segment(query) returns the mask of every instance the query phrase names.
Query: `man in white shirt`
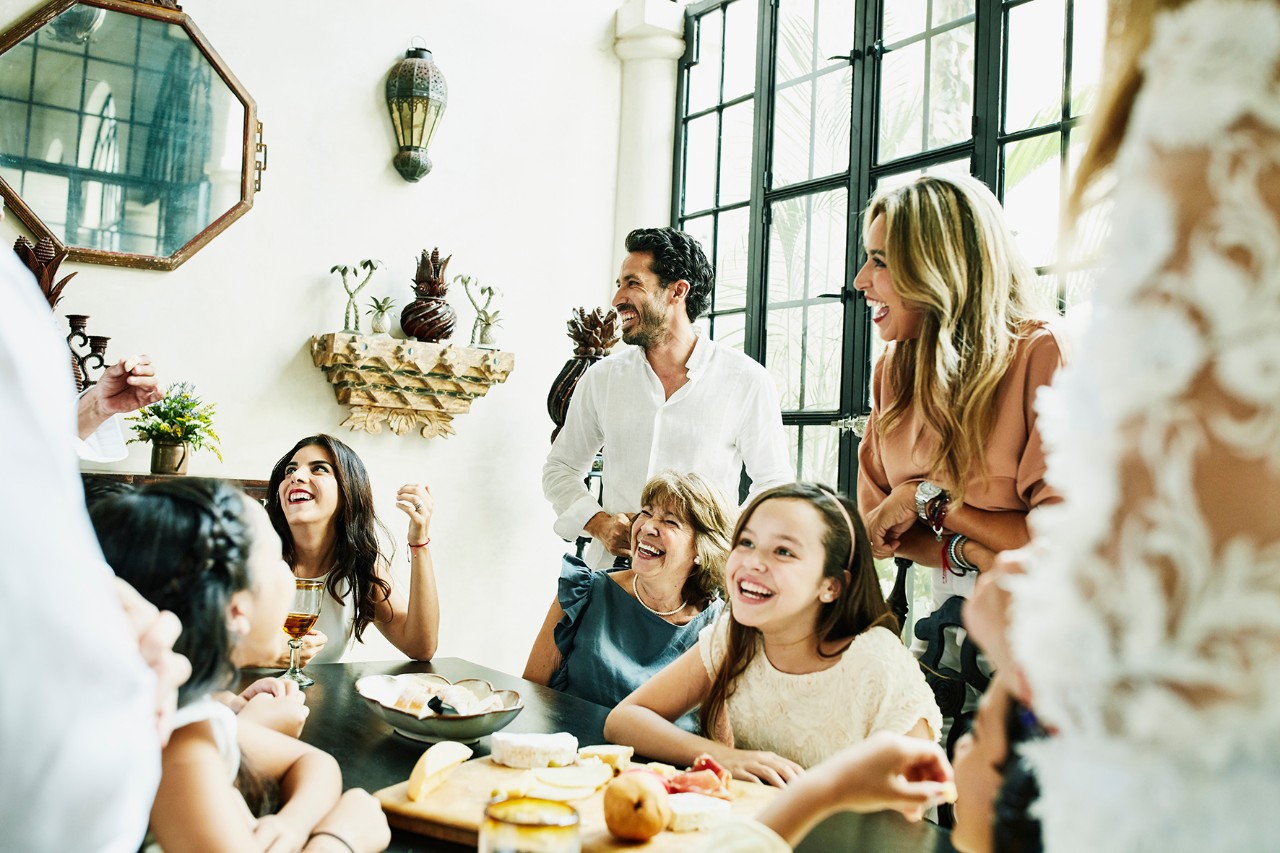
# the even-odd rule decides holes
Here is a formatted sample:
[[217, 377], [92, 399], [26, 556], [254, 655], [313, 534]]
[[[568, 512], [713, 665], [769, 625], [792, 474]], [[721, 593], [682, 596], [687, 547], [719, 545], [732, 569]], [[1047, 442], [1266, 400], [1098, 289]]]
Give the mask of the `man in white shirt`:
[[[568, 541], [585, 534], [593, 539], [585, 555], [587, 564], [598, 568], [610, 565], [613, 556], [630, 554], [630, 515], [638, 511], [639, 496], [646, 481], [663, 470], [700, 473], [719, 486], [730, 500], [736, 498], [743, 464], [752, 481], [751, 494], [794, 479], [782, 425], [779, 398], [772, 378], [759, 363], [698, 333], [692, 323], [708, 309], [714, 274], [698, 242], [684, 232], [662, 228], [633, 230], [626, 239], [627, 257], [622, 264], [613, 305], [621, 318], [624, 343], [630, 344], [593, 365], [577, 384], [562, 428], [543, 467], [543, 489], [557, 514], [555, 532]], [[604, 461], [602, 500], [598, 503], [584, 485], [584, 478], [602, 446]]]
[[[0, 679], [0, 849], [30, 851], [136, 851], [142, 839], [159, 776], [159, 746], [169, 727], [156, 717], [172, 711], [177, 687], [190, 671], [186, 661], [170, 652], [180, 627], [173, 614], [162, 614], [115, 578], [103, 560], [85, 510], [72, 436], [78, 419], [66, 348], [32, 277], [11, 252], [0, 250], [0, 412], [0, 440], [9, 451], [6, 467], [7, 488], [0, 490], [0, 536], [5, 545], [0, 561], [0, 645], [5, 657]], [[109, 387], [90, 396], [88, 406], [95, 409]]]

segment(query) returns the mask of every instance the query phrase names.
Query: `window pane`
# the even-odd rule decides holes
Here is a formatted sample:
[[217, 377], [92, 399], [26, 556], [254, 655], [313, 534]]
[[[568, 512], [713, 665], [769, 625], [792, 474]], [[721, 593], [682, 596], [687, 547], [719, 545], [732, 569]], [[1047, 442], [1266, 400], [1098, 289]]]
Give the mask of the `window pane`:
[[848, 64], [846, 60], [829, 60], [833, 56], [847, 57], [852, 52], [855, 28], [855, 4], [853, 0], [821, 0], [818, 11], [818, 48], [817, 63], [819, 68], [834, 63]]
[[927, 3], [911, 0], [907, 2], [888, 2], [884, 3], [883, 39], [886, 44], [892, 44], [909, 36], [924, 32], [926, 24]]
[[766, 286], [769, 305], [815, 298], [818, 294], [838, 291], [842, 287], [844, 270], [847, 208], [847, 192], [840, 189], [780, 201], [771, 205], [771, 222], [769, 234], [769, 255]]
[[975, 0], [933, 0], [932, 17], [931, 26], [938, 27], [963, 17], [975, 14]]
[[1007, 218], [1028, 261], [1037, 266], [1045, 266], [1056, 261], [1062, 175], [1060, 148], [1060, 134], [1055, 132], [1004, 145], [1004, 170], [1005, 182], [1004, 205]]
[[924, 42], [920, 42], [885, 54], [882, 60], [881, 108], [878, 157], [877, 162], [882, 163], [920, 152], [923, 147]]
[[775, 64], [775, 80], [778, 85], [793, 80], [814, 71], [816, 61], [816, 47], [814, 33], [814, 7], [817, 0], [795, 0], [777, 5], [778, 31]]
[[1010, 132], [1057, 122], [1061, 117], [1064, 28], [1065, 13], [1063, 0], [1034, 0], [1009, 10], [1008, 64], [1006, 71], [1007, 98], [1004, 130]]
[[726, 205], [749, 200], [750, 195], [753, 137], [754, 101], [746, 101], [740, 104], [724, 109], [721, 144], [720, 181], [718, 205]]
[[722, 58], [723, 13], [718, 8], [698, 18], [697, 38], [698, 42], [697, 63], [689, 68], [687, 87], [688, 99], [688, 112], [693, 113], [709, 108], [720, 102], [720, 70]]
[[841, 173], [848, 168], [852, 72], [848, 64], [825, 72], [814, 81], [796, 82], [778, 90], [775, 99], [775, 115], [773, 129], [773, 186], [778, 187], [813, 178]]
[[720, 214], [716, 248], [716, 285], [714, 297], [714, 310], [719, 311], [745, 307], [747, 280], [749, 209], [744, 207]]
[[726, 315], [714, 315], [711, 321], [711, 331], [712, 339], [721, 344], [739, 351], [744, 351], [745, 339], [745, 313], [735, 313]]
[[715, 215], [707, 215], [685, 220], [681, 223], [681, 229], [698, 241], [710, 261], [715, 265], [716, 261], [713, 253], [714, 247], [714, 235], [713, 230], [715, 223]]
[[778, 384], [784, 410], [838, 410], [843, 351], [843, 307], [839, 300], [817, 299], [821, 294], [838, 292], [843, 286], [847, 206], [846, 192], [839, 190], [778, 202], [772, 206], [768, 279], [766, 285], [769, 303], [765, 363]]
[[928, 144], [930, 148], [937, 148], [970, 139], [972, 132], [974, 65], [974, 23], [969, 23], [943, 33], [932, 41], [928, 120], [929, 129]]
[[839, 430], [831, 425], [786, 426], [793, 464], [796, 470], [797, 479], [816, 481], [833, 487], [837, 480], [839, 451]]
[[1105, 42], [1106, 20], [1105, 0], [1075, 0], [1074, 7], [1072, 54], [1072, 86], [1071, 115], [1085, 115], [1095, 108], [1101, 72]]
[[738, 0], [725, 7], [726, 29], [724, 51], [724, 74], [723, 97], [726, 101], [753, 92], [755, 88], [756, 39], [758, 14], [756, 4], [750, 0]]
[[683, 212], [692, 212], [712, 208], [714, 201], [714, 187], [716, 171], [717, 115], [713, 113], [688, 122], [686, 126], [686, 145], [684, 169], [684, 195]]

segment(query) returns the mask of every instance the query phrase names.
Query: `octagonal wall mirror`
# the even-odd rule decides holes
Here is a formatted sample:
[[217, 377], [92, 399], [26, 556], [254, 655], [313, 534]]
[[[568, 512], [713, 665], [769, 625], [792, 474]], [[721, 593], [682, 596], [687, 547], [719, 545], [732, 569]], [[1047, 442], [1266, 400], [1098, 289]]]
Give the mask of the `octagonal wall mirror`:
[[250, 209], [266, 160], [255, 103], [187, 15], [170, 0], [137, 3], [130, 0], [54, 0], [0, 35], [0, 190], [13, 213], [39, 237], [48, 236], [75, 261], [164, 270], [176, 268]]

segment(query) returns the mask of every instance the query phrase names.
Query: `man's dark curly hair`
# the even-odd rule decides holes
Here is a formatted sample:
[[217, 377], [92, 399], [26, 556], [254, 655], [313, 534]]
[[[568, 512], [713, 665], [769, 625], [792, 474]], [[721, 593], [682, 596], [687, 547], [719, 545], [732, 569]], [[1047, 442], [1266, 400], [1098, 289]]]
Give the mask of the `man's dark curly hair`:
[[625, 247], [628, 252], [650, 252], [652, 256], [651, 270], [658, 276], [663, 289], [678, 280], [685, 280], [689, 285], [686, 301], [686, 311], [690, 320], [696, 320], [705, 313], [709, 306], [714, 278], [714, 271], [698, 241], [687, 233], [670, 228], [642, 228], [631, 231], [626, 238]]

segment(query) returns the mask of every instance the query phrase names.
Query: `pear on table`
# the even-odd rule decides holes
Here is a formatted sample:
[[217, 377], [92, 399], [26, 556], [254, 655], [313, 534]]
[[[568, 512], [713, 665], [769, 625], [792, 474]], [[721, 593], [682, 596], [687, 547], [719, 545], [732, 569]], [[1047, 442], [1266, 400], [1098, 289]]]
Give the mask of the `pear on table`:
[[435, 744], [426, 750], [416, 763], [410, 775], [407, 793], [408, 798], [412, 801], [420, 800], [441, 785], [452, 770], [472, 757], [474, 751], [461, 743], [446, 741]]

